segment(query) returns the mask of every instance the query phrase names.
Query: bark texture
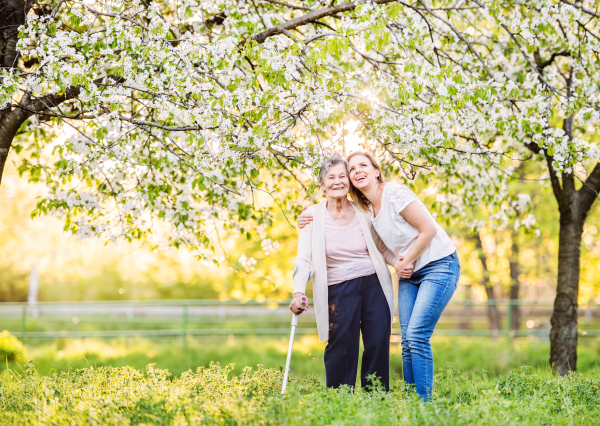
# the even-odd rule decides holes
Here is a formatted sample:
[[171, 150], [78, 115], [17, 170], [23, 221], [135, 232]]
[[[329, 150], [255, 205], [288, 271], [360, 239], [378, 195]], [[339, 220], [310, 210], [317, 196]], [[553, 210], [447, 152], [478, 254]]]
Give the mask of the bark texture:
[[564, 375], [577, 370], [578, 310], [578, 301], [580, 270], [581, 237], [583, 230], [583, 222], [576, 217], [575, 212], [560, 213], [559, 253], [557, 291], [551, 323], [552, 327], [550, 335], [551, 346], [550, 363], [556, 373]]
[[[25, 23], [26, 16], [33, 3], [31, 1], [17, 0], [0, 0], [0, 65], [3, 69], [17, 67], [19, 56], [16, 48], [18, 39], [18, 27]], [[19, 122], [18, 114], [12, 114], [13, 110], [10, 107], [0, 110], [0, 184], [1, 184], [3, 172], [11, 145], [15, 135], [23, 121]], [[0, 77], [0, 84], [4, 83]]]
[[32, 4], [23, 0], [0, 0], [0, 63], [3, 68], [7, 68], [16, 67], [18, 56], [16, 48], [18, 39], [18, 27], [24, 24], [26, 15]]

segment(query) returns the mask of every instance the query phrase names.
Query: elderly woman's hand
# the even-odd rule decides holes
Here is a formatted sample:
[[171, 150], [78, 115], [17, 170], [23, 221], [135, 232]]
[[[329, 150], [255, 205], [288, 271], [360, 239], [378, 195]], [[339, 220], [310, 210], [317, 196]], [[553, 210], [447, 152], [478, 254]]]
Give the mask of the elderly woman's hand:
[[294, 314], [299, 315], [308, 310], [308, 300], [303, 293], [299, 292], [293, 295], [293, 299], [290, 305], [290, 309]]
[[303, 208], [303, 213], [298, 217], [297, 222], [299, 229], [303, 228], [311, 222], [313, 221], [313, 216], [309, 213], [306, 212], [306, 209], [309, 207], [307, 206]]
[[402, 257], [401, 257], [398, 262], [395, 266], [396, 273], [399, 278], [406, 279], [411, 277], [414, 271], [415, 266], [414, 263], [409, 264], [407, 265], [403, 262], [404, 258]]

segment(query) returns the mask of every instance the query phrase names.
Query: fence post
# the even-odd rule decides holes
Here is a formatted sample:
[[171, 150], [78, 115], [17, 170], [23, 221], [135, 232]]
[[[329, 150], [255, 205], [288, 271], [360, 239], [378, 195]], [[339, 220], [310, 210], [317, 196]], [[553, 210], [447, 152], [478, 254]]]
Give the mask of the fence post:
[[21, 339], [24, 340], [26, 335], [26, 331], [27, 311], [27, 306], [25, 305], [23, 305], [22, 310], [22, 322]]
[[29, 286], [28, 301], [29, 305], [33, 307], [32, 313], [35, 319], [39, 314], [38, 310], [36, 307], [38, 299], [39, 279], [36, 267], [33, 265], [30, 270], [30, 277]]
[[187, 352], [187, 343], [188, 317], [188, 306], [186, 303], [183, 307], [183, 330], [184, 348]]
[[508, 303], [507, 307], [507, 337], [510, 338], [511, 329], [512, 321], [512, 310], [513, 300], [508, 300], [507, 303]]

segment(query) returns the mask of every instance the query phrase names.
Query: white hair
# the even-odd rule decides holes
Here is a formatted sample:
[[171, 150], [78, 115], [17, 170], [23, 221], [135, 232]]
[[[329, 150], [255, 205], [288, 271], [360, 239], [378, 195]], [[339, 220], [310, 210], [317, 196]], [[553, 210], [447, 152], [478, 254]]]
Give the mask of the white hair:
[[348, 163], [346, 159], [340, 155], [337, 154], [332, 156], [328, 159], [324, 161], [320, 168], [318, 176], [319, 184], [322, 185], [326, 174], [329, 170], [331, 166], [340, 165], [338, 164], [343, 164], [346, 170], [347, 175], [348, 173]]

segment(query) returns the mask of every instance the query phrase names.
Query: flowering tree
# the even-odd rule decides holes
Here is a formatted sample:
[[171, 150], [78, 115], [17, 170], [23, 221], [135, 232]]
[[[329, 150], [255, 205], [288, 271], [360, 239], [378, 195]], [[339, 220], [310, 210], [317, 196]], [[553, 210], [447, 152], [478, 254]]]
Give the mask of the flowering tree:
[[[380, 0], [342, 2], [311, 0], [184, 0], [180, 2], [49, 0], [40, 4], [21, 0], [2, 0], [0, 123], [0, 171], [10, 148], [30, 153], [19, 170], [47, 183], [52, 191], [38, 206], [38, 211], [64, 214], [70, 231], [112, 239], [141, 237], [154, 228], [153, 219], [161, 219], [167, 242], [195, 247], [211, 247], [206, 231], [214, 217], [246, 234], [269, 221], [273, 212], [260, 198], [271, 196], [284, 211], [291, 209], [300, 187], [310, 192], [305, 175], [327, 154], [343, 145], [343, 126], [350, 118], [361, 124], [357, 131], [411, 180], [418, 174], [438, 181], [437, 210], [447, 217], [465, 217], [474, 208], [485, 205], [491, 222], [501, 227], [518, 214], [518, 224], [532, 230], [536, 219], [527, 214], [528, 196], [511, 191], [510, 180], [519, 179], [525, 164], [541, 185], [549, 181], [557, 201], [560, 219], [559, 271], [551, 334], [551, 364], [560, 375], [576, 369], [579, 262], [582, 227], [600, 189], [599, 149], [594, 140], [599, 122], [600, 19], [596, 3], [561, 0], [510, 1]], [[39, 160], [48, 145], [53, 149], [53, 163]], [[340, 142], [331, 138], [341, 132]]]

